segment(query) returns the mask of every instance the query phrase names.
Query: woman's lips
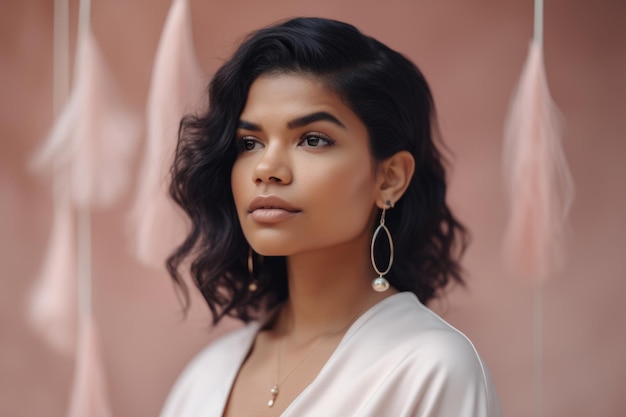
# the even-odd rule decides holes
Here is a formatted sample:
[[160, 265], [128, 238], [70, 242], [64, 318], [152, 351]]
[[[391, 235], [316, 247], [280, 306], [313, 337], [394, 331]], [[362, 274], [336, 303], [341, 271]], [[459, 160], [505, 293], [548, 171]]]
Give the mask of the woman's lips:
[[253, 220], [262, 223], [277, 223], [296, 216], [301, 210], [286, 201], [274, 196], [259, 196], [252, 200], [249, 206], [248, 212]]
[[299, 213], [297, 212], [293, 212], [282, 209], [272, 208], [270, 209], [256, 209], [250, 213], [250, 217], [255, 221], [261, 223], [275, 223], [283, 221], [295, 216]]

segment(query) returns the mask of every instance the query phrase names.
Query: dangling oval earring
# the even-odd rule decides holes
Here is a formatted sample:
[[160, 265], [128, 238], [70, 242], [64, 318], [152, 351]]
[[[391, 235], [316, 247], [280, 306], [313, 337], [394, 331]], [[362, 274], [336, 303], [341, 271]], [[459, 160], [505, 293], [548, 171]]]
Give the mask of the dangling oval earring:
[[[390, 285], [388, 281], [384, 276], [390, 271], [393, 263], [394, 250], [392, 236], [385, 224], [385, 214], [387, 209], [392, 207], [391, 201], [387, 200], [386, 205], [387, 207], [383, 208], [379, 224], [375, 230], [372, 238], [371, 247], [371, 261], [374, 269], [379, 276], [373, 280], [372, 285], [373, 289], [378, 292], [383, 292], [389, 289]], [[381, 231], [385, 231], [389, 245], [389, 261], [386, 269], [382, 272], [378, 267], [375, 258], [375, 243], [377, 238]]]
[[251, 247], [249, 249], [247, 264], [250, 280], [248, 287], [248, 291], [252, 293], [253, 292], [255, 292], [258, 288], [258, 282], [255, 277], [254, 274], [254, 268], [253, 251]]

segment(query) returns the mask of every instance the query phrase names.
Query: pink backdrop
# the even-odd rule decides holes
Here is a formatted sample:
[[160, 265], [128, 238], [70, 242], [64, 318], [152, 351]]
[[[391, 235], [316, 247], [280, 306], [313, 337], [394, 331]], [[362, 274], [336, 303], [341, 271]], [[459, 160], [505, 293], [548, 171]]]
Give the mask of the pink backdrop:
[[[411, 57], [423, 69], [435, 93], [443, 134], [455, 154], [451, 183], [450, 202], [474, 234], [466, 260], [468, 290], [456, 289], [436, 309], [473, 339], [491, 369], [506, 415], [511, 417], [532, 416], [532, 287], [507, 277], [499, 254], [506, 217], [506, 203], [501, 176], [502, 123], [532, 35], [532, 0], [494, 1], [321, 0], [310, 2], [287, 0], [214, 2], [195, 0], [191, 3], [197, 53], [207, 73], [215, 70], [246, 31], [294, 15], [319, 15], [348, 21]], [[571, 215], [572, 228], [566, 269], [545, 286], [545, 341], [544, 417], [626, 416], [626, 385], [625, 280], [626, 198], [623, 182], [626, 177], [626, 80], [626, 2], [615, 0], [547, 0], [545, 15], [546, 66], [551, 90], [566, 120], [565, 146], [578, 191]], [[52, 124], [52, 0], [4, 1], [0, 4], [0, 263], [0, 416], [63, 416], [67, 407], [73, 362], [49, 350], [26, 324], [24, 312], [26, 299], [41, 264], [51, 221], [51, 198], [47, 181], [30, 173], [25, 166]], [[170, 386], [183, 365], [211, 337], [207, 312], [196, 298], [189, 318], [183, 322], [172, 287], [165, 274], [141, 268], [126, 252], [125, 217], [132, 201], [129, 197], [113, 209], [93, 214], [95, 314], [100, 325], [110, 398], [115, 417], [156, 415]], [[94, 32], [130, 106], [140, 112], [144, 109], [156, 47], [169, 6], [169, 0], [94, 1], [91, 9]], [[74, 31], [77, 0], [71, 5]]]

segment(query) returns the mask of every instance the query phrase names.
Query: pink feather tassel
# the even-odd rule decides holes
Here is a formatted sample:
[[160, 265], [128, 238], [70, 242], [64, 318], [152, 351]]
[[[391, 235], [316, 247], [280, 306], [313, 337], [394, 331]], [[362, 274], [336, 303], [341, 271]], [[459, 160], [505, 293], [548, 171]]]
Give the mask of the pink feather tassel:
[[99, 336], [96, 326], [90, 316], [82, 319], [79, 331], [78, 354], [75, 366], [74, 377], [68, 417], [111, 417], [112, 414], [107, 400], [105, 376], [102, 360], [99, 350]]
[[147, 109], [147, 145], [136, 200], [130, 217], [133, 225], [136, 238], [136, 255], [142, 263], [155, 267], [162, 267], [164, 260], [183, 239], [186, 229], [186, 224], [182, 213], [169, 198], [167, 190], [169, 168], [173, 159], [180, 119], [186, 113], [196, 110], [205, 84], [205, 76], [197, 60], [193, 45], [190, 10], [187, 0], [173, 0], [161, 37], [153, 70], [150, 92]]
[[76, 342], [77, 313], [76, 254], [74, 215], [68, 193], [58, 189], [54, 198], [53, 217], [52, 229], [46, 255], [41, 274], [31, 295], [28, 314], [31, 323], [34, 327], [52, 347], [61, 352], [68, 354], [74, 353]]
[[75, 72], [76, 77], [69, 101], [52, 129], [50, 134], [35, 160], [36, 167], [52, 166], [56, 163], [70, 166], [71, 197], [77, 207], [105, 207], [114, 203], [129, 186], [131, 160], [138, 141], [139, 127], [136, 116], [120, 101], [118, 89], [105, 63], [91, 32], [87, 31], [78, 47]]
[[562, 265], [567, 215], [573, 199], [573, 183], [562, 146], [558, 111], [549, 94], [543, 59], [543, 50], [540, 42], [534, 40], [530, 45], [529, 53], [505, 129], [504, 160], [510, 198], [510, 217], [505, 239], [506, 254], [514, 273], [528, 279], [541, 281], [558, 272]]

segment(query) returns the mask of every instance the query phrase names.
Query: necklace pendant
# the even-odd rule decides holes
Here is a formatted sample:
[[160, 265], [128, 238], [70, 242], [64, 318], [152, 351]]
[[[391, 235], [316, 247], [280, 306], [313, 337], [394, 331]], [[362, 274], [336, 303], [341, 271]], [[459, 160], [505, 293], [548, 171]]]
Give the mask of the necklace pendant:
[[268, 407], [270, 407], [270, 409], [274, 405], [279, 392], [278, 386], [276, 385], [274, 385], [270, 390], [272, 397], [268, 402]]

